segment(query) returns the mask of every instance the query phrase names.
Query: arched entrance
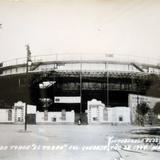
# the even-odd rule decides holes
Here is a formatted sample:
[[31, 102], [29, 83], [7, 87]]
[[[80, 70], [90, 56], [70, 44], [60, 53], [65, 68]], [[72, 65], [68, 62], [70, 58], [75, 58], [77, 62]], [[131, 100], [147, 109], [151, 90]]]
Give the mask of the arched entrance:
[[87, 105], [88, 121], [89, 124], [96, 123], [100, 123], [107, 122], [108, 120], [108, 112], [106, 107], [105, 109], [105, 104], [102, 103], [102, 102], [95, 99], [90, 100], [92, 101], [88, 101]]

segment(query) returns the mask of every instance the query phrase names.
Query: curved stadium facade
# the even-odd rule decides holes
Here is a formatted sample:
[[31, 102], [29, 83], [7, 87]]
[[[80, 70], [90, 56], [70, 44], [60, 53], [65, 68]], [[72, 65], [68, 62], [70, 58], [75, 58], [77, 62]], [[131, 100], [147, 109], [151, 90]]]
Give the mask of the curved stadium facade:
[[[26, 73], [26, 58], [18, 59], [10, 61], [2, 62], [0, 68], [0, 94], [1, 108], [8, 108], [18, 101], [22, 101], [37, 106], [37, 111], [42, 111], [44, 110], [42, 102], [39, 100], [42, 98], [48, 98], [52, 100], [52, 102], [48, 107], [48, 111], [61, 111], [63, 108], [67, 111], [73, 110], [77, 113], [81, 112], [84, 113], [87, 108], [87, 102], [93, 99], [99, 100], [107, 106], [113, 107], [120, 106], [128, 106], [128, 94], [135, 94], [146, 95], [160, 97], [159, 93], [154, 91], [159, 84], [160, 68], [157, 59], [157, 63], [150, 59], [151, 63], [145, 59], [141, 60], [130, 57], [129, 58], [123, 57], [110, 57], [90, 59], [85, 58], [75, 59], [70, 56], [69, 59], [62, 55], [57, 57], [57, 55], [50, 55], [48, 56], [38, 56], [32, 57], [32, 63], [29, 67], [28, 73]], [[68, 97], [73, 98], [73, 102], [58, 102], [57, 97]], [[49, 82], [54, 82], [48, 87], [42, 89], [40, 86], [43, 82]], [[74, 97], [80, 97], [80, 101], [74, 103]]]

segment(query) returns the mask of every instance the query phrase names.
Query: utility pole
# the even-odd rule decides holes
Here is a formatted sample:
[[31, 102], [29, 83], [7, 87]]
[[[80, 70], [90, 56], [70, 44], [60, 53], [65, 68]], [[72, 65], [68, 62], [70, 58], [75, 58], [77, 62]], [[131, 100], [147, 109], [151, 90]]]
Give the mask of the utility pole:
[[[32, 62], [31, 59], [31, 53], [29, 45], [26, 45], [27, 55], [26, 68], [26, 80], [28, 75], [29, 69], [29, 65], [30, 67]], [[27, 131], [27, 102], [26, 100], [25, 107], [25, 131]], [[26, 86], [27, 88], [28, 85], [28, 80]]]

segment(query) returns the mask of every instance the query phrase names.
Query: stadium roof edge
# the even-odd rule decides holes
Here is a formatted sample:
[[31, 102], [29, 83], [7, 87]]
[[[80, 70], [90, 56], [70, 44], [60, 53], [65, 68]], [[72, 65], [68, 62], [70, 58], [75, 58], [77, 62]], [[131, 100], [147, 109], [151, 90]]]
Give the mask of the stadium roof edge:
[[[34, 62], [33, 60], [33, 65], [35, 65], [39, 63], [41, 63], [41, 65], [57, 64], [62, 64], [71, 63], [75, 64], [73, 63], [95, 63], [99, 64], [102, 63], [117, 64], [131, 65], [135, 64], [140, 65], [144, 67], [150, 67], [160, 69], [160, 65], [152, 64], [143, 63], [137, 62], [131, 62], [133, 61], [129, 62], [123, 61], [107, 60], [54, 60], [52, 61], [40, 61]], [[5, 66], [2, 64], [0, 67], [1, 70], [9, 69], [11, 68], [24, 67], [26, 64], [26, 62], [23, 62], [23, 63], [7, 65]]]

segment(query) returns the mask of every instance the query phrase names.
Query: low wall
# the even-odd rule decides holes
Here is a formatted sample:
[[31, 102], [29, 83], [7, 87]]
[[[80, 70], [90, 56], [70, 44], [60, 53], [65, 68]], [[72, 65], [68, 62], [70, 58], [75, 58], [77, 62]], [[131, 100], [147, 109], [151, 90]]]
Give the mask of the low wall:
[[[91, 123], [107, 123], [124, 124], [130, 124], [130, 108], [128, 107], [119, 106], [110, 108], [103, 109], [105, 108], [103, 106], [99, 106], [95, 107], [96, 106], [91, 106], [90, 110], [88, 112], [88, 122]], [[106, 114], [103, 113], [107, 112], [106, 113]], [[94, 119], [97, 118], [97, 120]]]
[[67, 118], [63, 119], [65, 118], [62, 118], [62, 113], [60, 112], [49, 112], [47, 113], [47, 117], [45, 117], [45, 113], [43, 112], [37, 112], [36, 115], [36, 123], [74, 123], [75, 115], [74, 111], [70, 111], [72, 112], [66, 112], [66, 116], [65, 117]]
[[[14, 113], [13, 109], [0, 109], [0, 123], [14, 123]], [[10, 112], [11, 116], [10, 114], [11, 117], [10, 118], [8, 117], [9, 113], [10, 110], [11, 114]]]
[[128, 107], [115, 107], [111, 109], [111, 116], [112, 114], [111, 121], [113, 123], [131, 123], [130, 120], [130, 108]]

